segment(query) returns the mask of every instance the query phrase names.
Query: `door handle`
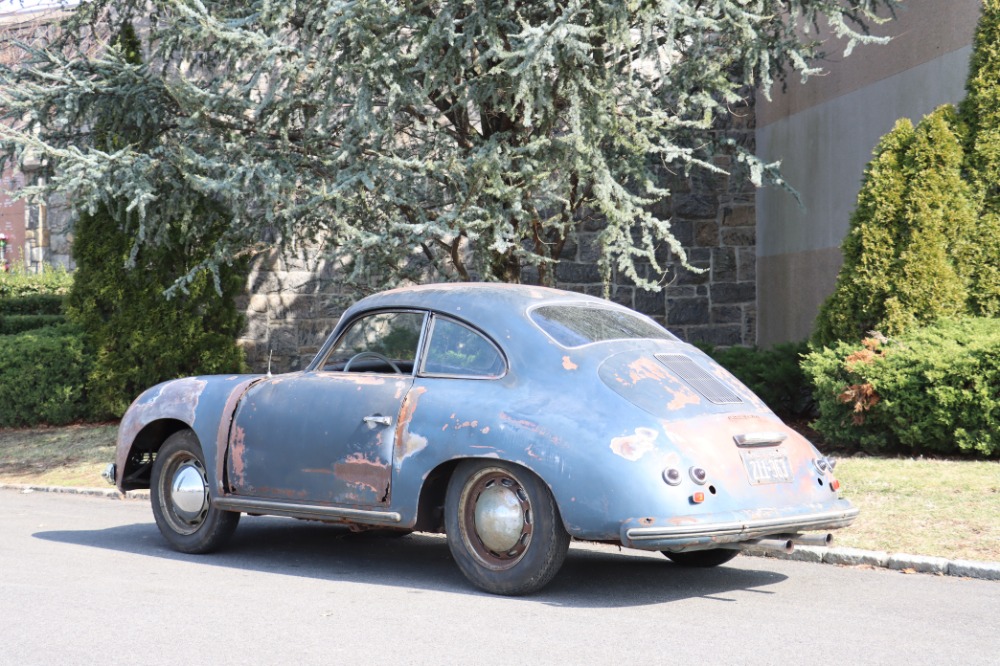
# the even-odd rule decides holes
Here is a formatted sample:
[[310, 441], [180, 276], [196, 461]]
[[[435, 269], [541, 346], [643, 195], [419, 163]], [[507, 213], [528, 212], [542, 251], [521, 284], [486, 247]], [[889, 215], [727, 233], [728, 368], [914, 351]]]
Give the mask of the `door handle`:
[[377, 425], [390, 426], [392, 425], [392, 416], [372, 415], [363, 417], [363, 421], [371, 426]]

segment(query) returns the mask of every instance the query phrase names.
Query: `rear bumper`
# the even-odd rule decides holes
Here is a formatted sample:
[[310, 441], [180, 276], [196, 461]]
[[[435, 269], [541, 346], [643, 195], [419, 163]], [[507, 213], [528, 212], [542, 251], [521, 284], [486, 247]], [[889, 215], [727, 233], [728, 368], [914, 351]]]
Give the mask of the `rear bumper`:
[[635, 521], [630, 521], [621, 526], [621, 543], [628, 547], [645, 550], [663, 550], [676, 552], [716, 547], [720, 545], [753, 540], [779, 534], [784, 535], [807, 531], [830, 530], [850, 526], [860, 511], [845, 500], [839, 500], [836, 507], [818, 511], [804, 511], [800, 509], [776, 510], [763, 517], [758, 512], [739, 512], [727, 514], [712, 514], [686, 517], [671, 520], [669, 525], [657, 526], [645, 526]]

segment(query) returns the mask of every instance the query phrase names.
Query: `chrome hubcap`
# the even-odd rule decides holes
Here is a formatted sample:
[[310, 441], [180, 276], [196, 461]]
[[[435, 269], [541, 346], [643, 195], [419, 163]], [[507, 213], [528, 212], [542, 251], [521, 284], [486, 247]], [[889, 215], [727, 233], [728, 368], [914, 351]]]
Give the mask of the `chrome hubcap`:
[[198, 520], [206, 508], [208, 499], [207, 486], [204, 474], [198, 465], [193, 462], [186, 462], [179, 467], [173, 477], [170, 496], [174, 511], [178, 518], [189, 523]]
[[524, 531], [525, 518], [520, 499], [508, 480], [503, 480], [507, 482], [493, 483], [483, 490], [475, 505], [475, 526], [477, 534], [485, 547], [496, 553], [505, 553], [512, 550], [518, 543]]

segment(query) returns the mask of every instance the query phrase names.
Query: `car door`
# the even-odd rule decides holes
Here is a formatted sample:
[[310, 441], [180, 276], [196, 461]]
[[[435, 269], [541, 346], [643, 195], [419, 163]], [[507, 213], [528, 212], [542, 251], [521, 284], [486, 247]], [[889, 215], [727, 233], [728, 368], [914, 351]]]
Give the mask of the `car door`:
[[413, 368], [424, 325], [425, 313], [406, 311], [360, 315], [345, 330], [324, 361], [313, 371], [277, 376], [263, 380], [250, 389], [240, 403], [235, 414], [227, 463], [229, 489], [234, 495], [309, 504], [378, 507], [389, 504], [395, 426], [401, 404], [413, 381]]

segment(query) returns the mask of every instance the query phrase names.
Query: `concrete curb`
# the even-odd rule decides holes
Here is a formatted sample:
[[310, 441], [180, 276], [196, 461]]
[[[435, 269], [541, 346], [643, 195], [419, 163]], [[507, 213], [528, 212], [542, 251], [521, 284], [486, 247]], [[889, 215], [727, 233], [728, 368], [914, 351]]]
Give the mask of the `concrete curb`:
[[845, 566], [865, 566], [890, 569], [906, 573], [921, 573], [1000, 581], [1000, 562], [985, 562], [961, 560], [879, 551], [868, 551], [854, 548], [803, 546], [797, 546], [790, 554], [751, 549], [746, 553], [755, 556], [772, 557], [778, 559], [823, 563]]
[[128, 491], [124, 495], [116, 489], [50, 486], [23, 484], [0, 484], [0, 490], [14, 490], [24, 494], [36, 492], [59, 493], [100, 497], [117, 500], [126, 499], [149, 500], [149, 490]]
[[[921, 573], [987, 580], [1000, 581], [1000, 562], [987, 562], [960, 560], [951, 560], [944, 558], [837, 547], [797, 546], [792, 553], [777, 553], [770, 551], [749, 549], [745, 554], [760, 557], [848, 566], [865, 566], [895, 570], [904, 573]], [[0, 484], [0, 490], [13, 490], [23, 493], [42, 492], [72, 494], [101, 497], [109, 499], [145, 500], [149, 498], [149, 490], [128, 491], [124, 495], [115, 489], [83, 488], [14, 484]]]

